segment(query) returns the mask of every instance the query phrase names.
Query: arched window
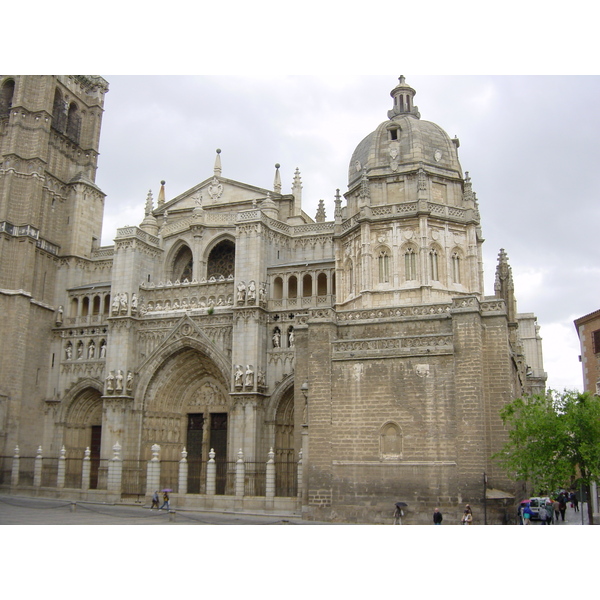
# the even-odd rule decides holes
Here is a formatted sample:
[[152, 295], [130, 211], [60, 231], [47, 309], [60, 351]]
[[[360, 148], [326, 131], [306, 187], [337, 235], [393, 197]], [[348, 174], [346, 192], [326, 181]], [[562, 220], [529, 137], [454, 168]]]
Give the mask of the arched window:
[[283, 295], [283, 281], [281, 277], [276, 277], [274, 281], [273, 290], [273, 298], [276, 299], [282, 299]]
[[78, 315], [79, 302], [77, 298], [73, 298], [70, 305], [70, 317], [75, 319]]
[[92, 314], [95, 315], [99, 315], [101, 310], [101, 300], [100, 296], [95, 296], [93, 299], [93, 307]]
[[9, 116], [14, 94], [15, 86], [15, 81], [10, 79], [5, 81], [0, 89], [0, 118]]
[[402, 457], [402, 434], [399, 426], [394, 423], [387, 423], [380, 429], [380, 453], [382, 458], [387, 459], [398, 459]]
[[452, 255], [452, 272], [453, 282], [459, 284], [461, 283], [461, 272], [460, 257], [458, 253], [454, 252]]
[[429, 258], [430, 274], [431, 280], [435, 281], [439, 281], [438, 262], [438, 254], [436, 249], [432, 249], [429, 254]]
[[72, 101], [69, 106], [67, 117], [66, 130], [65, 132], [68, 138], [72, 141], [78, 144], [80, 140], [81, 124], [81, 116], [78, 109], [77, 105]]
[[389, 283], [390, 279], [389, 256], [386, 248], [380, 251], [378, 259], [379, 269], [379, 283]]
[[336, 293], [336, 277], [335, 273], [333, 273], [331, 279], [331, 291], [332, 295], [335, 295]]
[[417, 272], [416, 255], [414, 249], [410, 246], [405, 253], [405, 277], [407, 281], [413, 280], [417, 279]]
[[81, 314], [84, 318], [85, 317], [89, 315], [89, 297], [84, 297], [82, 301], [82, 307]]
[[323, 296], [327, 295], [327, 275], [324, 273], [320, 273], [317, 278], [317, 295], [319, 296]]
[[193, 278], [193, 256], [189, 247], [184, 245], [178, 251], [173, 262], [172, 277], [173, 281], [178, 281], [182, 282], [186, 279], [190, 282]]
[[235, 275], [235, 245], [233, 241], [229, 240], [223, 240], [216, 245], [210, 252], [207, 263], [207, 278], [213, 277], [218, 278], [222, 275], [225, 278]]
[[303, 278], [303, 297], [308, 297], [312, 296], [312, 276], [309, 274], [305, 274]]
[[297, 292], [298, 294], [297, 285], [297, 277], [292, 275], [289, 279], [288, 282], [288, 298], [297, 298]]
[[52, 127], [61, 133], [64, 133], [66, 127], [67, 115], [65, 109], [65, 105], [62, 94], [59, 89], [56, 89], [55, 92], [53, 104]]
[[111, 302], [110, 294], [108, 294], [104, 297], [104, 301], [103, 314], [110, 314]]

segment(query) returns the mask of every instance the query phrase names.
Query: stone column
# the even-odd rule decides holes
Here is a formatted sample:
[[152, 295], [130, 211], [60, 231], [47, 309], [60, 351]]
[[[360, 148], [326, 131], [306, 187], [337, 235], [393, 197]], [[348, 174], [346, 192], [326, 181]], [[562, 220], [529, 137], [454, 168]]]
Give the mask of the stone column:
[[238, 458], [236, 464], [235, 492], [236, 497], [243, 497], [244, 495], [245, 470], [244, 455], [242, 449], [240, 449], [238, 453]]
[[160, 483], [160, 458], [159, 460], [160, 447], [158, 444], [154, 444], [151, 449], [152, 451], [152, 458], [147, 465], [147, 479], [146, 492], [148, 495], [152, 495], [154, 491], [159, 489]]
[[272, 447], [268, 454], [268, 460], [266, 466], [266, 489], [265, 494], [267, 501], [268, 507], [272, 508], [273, 502], [275, 495], [275, 469], [274, 452]]
[[179, 471], [178, 494], [187, 494], [188, 468], [187, 456], [188, 454], [185, 447], [181, 453], [182, 458], [179, 463]]
[[12, 465], [11, 480], [11, 486], [17, 487], [19, 483], [20, 463], [19, 446], [18, 448], [18, 444], [15, 448], [14, 453]]
[[39, 446], [37, 452], [36, 459], [35, 457], [34, 474], [33, 485], [36, 487], [41, 487], [42, 473], [42, 464], [43, 460], [42, 455], [42, 446]]
[[207, 464], [206, 494], [209, 496], [214, 496], [216, 491], [216, 471], [215, 454], [214, 449], [211, 449], [209, 453], [209, 460]]
[[122, 460], [120, 456], [121, 446], [117, 441], [113, 447], [113, 458], [109, 461], [108, 468], [108, 474], [107, 491], [121, 493], [122, 473]]
[[64, 445], [63, 445], [60, 451], [60, 455], [58, 461], [57, 488], [65, 488], [66, 468], [66, 449]]
[[297, 494], [298, 498], [302, 498], [302, 490], [304, 489], [303, 480], [303, 452], [301, 449], [299, 452], [299, 457], [297, 469]]
[[82, 479], [81, 484], [82, 490], [89, 490], [90, 486], [91, 466], [91, 451], [88, 446], [85, 451], [82, 466]]

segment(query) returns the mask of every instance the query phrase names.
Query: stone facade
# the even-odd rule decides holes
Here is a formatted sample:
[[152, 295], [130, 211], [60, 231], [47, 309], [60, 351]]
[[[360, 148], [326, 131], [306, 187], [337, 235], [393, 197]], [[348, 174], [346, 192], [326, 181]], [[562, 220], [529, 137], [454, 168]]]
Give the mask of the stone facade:
[[[415, 91], [400, 78], [387, 119], [358, 145], [350, 161], [347, 193], [335, 197], [334, 219], [328, 222], [322, 202], [313, 221], [302, 209], [302, 185], [297, 170], [290, 194], [283, 193], [277, 164], [271, 191], [225, 178], [218, 149], [212, 174], [190, 190], [168, 201], [163, 184], [156, 202], [150, 193], [140, 226], [120, 228], [111, 247], [99, 247], [104, 196], [94, 183], [103, 99], [109, 85], [98, 77], [2, 76], [0, 80], [1, 310], [8, 318], [3, 337], [11, 349], [0, 362], [0, 440], [4, 457], [19, 445], [21, 456], [34, 455], [40, 442], [46, 455], [83, 456], [87, 448], [95, 460], [110, 460], [117, 444], [122, 460], [151, 460], [153, 445], [160, 444], [161, 460], [207, 460], [211, 449], [232, 464], [242, 449], [247, 465], [265, 460], [273, 448], [275, 465], [303, 458], [296, 506], [306, 518], [389, 523], [395, 501], [408, 502], [406, 523], [429, 522], [434, 506], [457, 519], [463, 503], [483, 505], [483, 475], [494, 492], [486, 505], [489, 522], [502, 522], [511, 514], [510, 499], [518, 490], [490, 460], [506, 439], [498, 409], [520, 394], [542, 390], [545, 382], [539, 333], [534, 314], [518, 315], [507, 253], [500, 251], [494, 296], [484, 296], [481, 229], [477, 198], [458, 161], [458, 142], [433, 123], [422, 120], [413, 102]], [[203, 495], [187, 481], [186, 492]]]

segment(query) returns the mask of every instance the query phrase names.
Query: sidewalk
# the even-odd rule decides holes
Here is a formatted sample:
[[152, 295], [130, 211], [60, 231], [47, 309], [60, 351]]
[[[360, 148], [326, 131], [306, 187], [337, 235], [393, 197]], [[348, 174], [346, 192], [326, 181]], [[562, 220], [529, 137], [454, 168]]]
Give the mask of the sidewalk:
[[277, 515], [253, 515], [215, 512], [179, 511], [175, 508], [170, 511], [151, 510], [140, 505], [118, 505], [83, 502], [74, 503], [64, 500], [5, 495], [0, 495], [0, 525], [243, 525], [293, 525], [330, 524]]

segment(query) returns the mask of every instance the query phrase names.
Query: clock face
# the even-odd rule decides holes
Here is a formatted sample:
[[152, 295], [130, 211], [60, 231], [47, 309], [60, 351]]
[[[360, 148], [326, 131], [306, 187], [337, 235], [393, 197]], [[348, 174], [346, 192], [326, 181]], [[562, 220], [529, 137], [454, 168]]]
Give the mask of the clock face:
[[441, 160], [442, 156], [442, 154], [440, 150], [436, 150], [434, 153], [434, 157], [436, 161], [437, 162], [439, 162]]

